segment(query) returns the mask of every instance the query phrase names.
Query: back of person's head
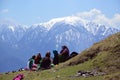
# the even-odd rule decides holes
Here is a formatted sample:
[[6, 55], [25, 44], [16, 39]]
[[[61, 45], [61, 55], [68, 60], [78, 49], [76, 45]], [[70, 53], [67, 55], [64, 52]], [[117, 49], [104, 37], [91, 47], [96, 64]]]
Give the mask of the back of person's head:
[[38, 53], [37, 56], [37, 58], [42, 58], [41, 55], [41, 53]]
[[67, 46], [65, 45], [63, 45], [62, 48], [63, 49], [67, 48]]
[[57, 50], [53, 50], [53, 54], [56, 55], [58, 55], [58, 51]]
[[33, 54], [32, 59], [35, 59], [37, 57], [34, 55]]
[[51, 54], [49, 50], [46, 54], [46, 57], [50, 57]]

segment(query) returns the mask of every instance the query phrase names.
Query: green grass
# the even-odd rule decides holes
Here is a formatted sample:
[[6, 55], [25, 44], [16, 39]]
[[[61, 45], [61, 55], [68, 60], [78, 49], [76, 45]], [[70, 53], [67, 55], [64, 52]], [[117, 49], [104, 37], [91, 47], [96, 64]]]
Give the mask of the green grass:
[[90, 61], [92, 60], [88, 61], [82, 64], [71, 66], [66, 66], [65, 68], [61, 68], [59, 69], [57, 65], [56, 67], [49, 70], [37, 71], [38, 72], [30, 71], [25, 71], [13, 73], [0, 75], [0, 80], [12, 80], [12, 78], [16, 75], [21, 73], [25, 75], [25, 76], [24, 80], [100, 80], [104, 78], [102, 76], [92, 77], [85, 78], [83, 77], [70, 77], [76, 75], [76, 73], [80, 70], [84, 70], [88, 71], [92, 69], [90, 68], [94, 68], [90, 65], [92, 65], [92, 61]]
[[60, 69], [56, 67], [49, 70], [37, 71], [38, 72], [30, 71], [25, 71], [13, 73], [8, 74], [4, 74], [0, 75], [0, 80], [12, 80], [13, 77], [18, 74], [22, 74], [20, 73], [24, 74], [25, 77], [24, 80], [108, 80], [114, 76], [115, 75], [110, 74], [112, 75], [102, 76], [90, 77], [86, 78], [82, 77], [70, 77], [76, 75], [77, 71], [81, 70], [90, 71], [92, 68], [93, 70], [93, 60], [90, 60], [86, 62], [78, 65], [71, 66], [67, 66], [63, 68]]

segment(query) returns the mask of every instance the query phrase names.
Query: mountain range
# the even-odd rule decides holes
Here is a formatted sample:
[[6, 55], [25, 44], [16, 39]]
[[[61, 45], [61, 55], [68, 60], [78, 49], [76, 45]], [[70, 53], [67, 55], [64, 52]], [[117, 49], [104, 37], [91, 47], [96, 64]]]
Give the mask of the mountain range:
[[47, 51], [51, 51], [51, 55], [52, 54], [52, 50], [56, 49], [56, 50], [60, 51], [62, 45], [67, 45], [71, 53], [73, 51], [80, 52], [86, 49], [95, 43], [101, 40], [102, 40], [110, 35], [120, 31], [120, 29], [116, 28], [113, 26], [108, 26], [104, 24], [95, 23], [95, 22], [82, 19], [82, 18], [75, 16], [67, 16], [69, 17], [57, 18], [53, 19], [47, 22], [38, 24], [33, 24], [33, 25], [29, 27], [24, 25], [12, 23], [0, 23], [0, 55], [1, 53], [0, 60], [0, 72], [4, 72], [21, 68], [21, 67], [25, 67], [29, 58], [33, 55], [38, 53], [39, 52], [44, 56]]

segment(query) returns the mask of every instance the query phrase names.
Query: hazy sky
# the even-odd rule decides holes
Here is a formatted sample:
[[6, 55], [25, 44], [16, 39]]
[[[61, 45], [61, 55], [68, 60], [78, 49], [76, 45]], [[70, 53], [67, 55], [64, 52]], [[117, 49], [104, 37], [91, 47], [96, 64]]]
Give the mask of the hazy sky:
[[120, 15], [120, 0], [0, 0], [0, 20], [13, 20], [19, 23], [27, 25], [31, 25], [37, 23], [45, 22], [51, 19], [61, 17], [69, 16], [86, 11], [89, 11], [94, 8], [99, 10], [103, 13], [108, 17], [110, 18], [114, 16], [112, 15], [119, 13]]

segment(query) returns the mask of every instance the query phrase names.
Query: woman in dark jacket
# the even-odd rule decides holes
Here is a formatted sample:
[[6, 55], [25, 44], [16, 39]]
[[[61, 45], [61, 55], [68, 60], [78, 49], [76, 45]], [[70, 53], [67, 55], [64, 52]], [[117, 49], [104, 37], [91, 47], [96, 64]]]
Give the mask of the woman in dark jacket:
[[68, 50], [67, 46], [63, 45], [65, 46], [62, 46], [62, 50], [60, 52], [60, 62], [66, 62], [64, 61], [68, 60], [69, 56], [69, 48]]
[[49, 52], [47, 52], [41, 63], [41, 68], [43, 69], [47, 69], [51, 68], [51, 61], [50, 57], [51, 53]]
[[57, 50], [53, 50], [54, 58], [53, 59], [53, 63], [54, 65], [58, 65], [59, 63], [59, 58], [58, 51]]

